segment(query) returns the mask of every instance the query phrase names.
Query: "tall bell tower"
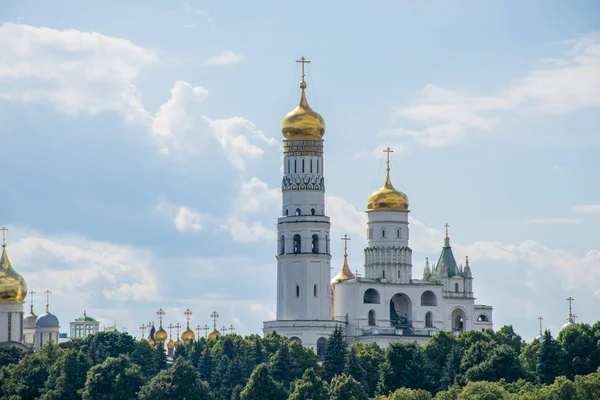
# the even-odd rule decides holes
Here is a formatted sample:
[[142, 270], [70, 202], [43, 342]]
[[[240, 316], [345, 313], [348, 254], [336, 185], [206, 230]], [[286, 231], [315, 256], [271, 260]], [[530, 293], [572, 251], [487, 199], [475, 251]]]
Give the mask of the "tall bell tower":
[[300, 101], [297, 107], [285, 116], [282, 125], [284, 149], [284, 173], [282, 181], [282, 208], [277, 227], [278, 236], [277, 251], [277, 320], [264, 322], [264, 331], [265, 335], [274, 329], [280, 334], [300, 341], [307, 346], [317, 349], [317, 342], [322, 338], [326, 339], [335, 326], [331, 318], [330, 261], [330, 219], [325, 213], [325, 190], [323, 148], [323, 138], [325, 131], [325, 122], [321, 115], [311, 109], [306, 98], [305, 64], [311, 63], [303, 57], [296, 62], [301, 63], [302, 72], [300, 85], [301, 93]]

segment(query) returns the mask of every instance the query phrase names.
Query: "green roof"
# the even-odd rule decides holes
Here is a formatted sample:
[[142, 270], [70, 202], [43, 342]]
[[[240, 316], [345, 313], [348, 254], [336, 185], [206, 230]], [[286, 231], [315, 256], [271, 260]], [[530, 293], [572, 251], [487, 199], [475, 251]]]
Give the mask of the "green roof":
[[441, 270], [445, 263], [448, 276], [449, 278], [460, 273], [458, 268], [450, 245], [448, 235], [445, 238], [445, 244], [442, 250], [442, 252], [438, 261], [435, 269], [439, 277], [440, 276]]
[[75, 322], [93, 322], [97, 323], [99, 322], [95, 319], [91, 317], [87, 316], [86, 312], [84, 310], [84, 315], [75, 319]]

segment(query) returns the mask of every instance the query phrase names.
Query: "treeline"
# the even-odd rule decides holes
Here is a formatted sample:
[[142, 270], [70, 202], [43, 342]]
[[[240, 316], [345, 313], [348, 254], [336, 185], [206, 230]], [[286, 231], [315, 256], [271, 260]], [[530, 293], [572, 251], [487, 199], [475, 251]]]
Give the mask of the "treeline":
[[555, 340], [547, 330], [542, 339], [526, 343], [507, 325], [496, 331], [470, 331], [456, 337], [441, 331], [423, 346], [412, 343], [394, 343], [384, 350], [375, 344], [357, 344], [347, 347], [341, 330], [336, 330], [328, 340], [323, 363], [318, 363], [315, 353], [296, 342], [271, 333], [268, 337], [228, 335], [212, 340], [203, 339], [176, 347], [174, 362], [169, 364], [163, 349], [150, 346], [146, 340], [137, 340], [125, 333], [102, 332], [80, 340], [72, 340], [57, 346], [49, 343], [37, 352], [24, 354], [18, 349], [0, 348], [0, 398], [11, 400], [45, 399], [78, 400], [130, 399], [243, 400], [348, 400], [387, 399], [391, 400], [542, 399], [588, 400], [600, 398], [600, 321], [593, 325], [579, 324], [563, 329]]

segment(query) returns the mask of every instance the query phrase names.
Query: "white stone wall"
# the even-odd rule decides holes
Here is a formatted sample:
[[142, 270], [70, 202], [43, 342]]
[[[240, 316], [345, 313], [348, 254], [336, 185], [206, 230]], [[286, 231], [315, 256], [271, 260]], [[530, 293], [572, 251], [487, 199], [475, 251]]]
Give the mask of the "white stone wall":
[[43, 345], [49, 341], [51, 341], [55, 344], [58, 344], [59, 340], [59, 335], [60, 327], [55, 327], [43, 328], [37, 327], [36, 330], [34, 347], [37, 349], [41, 348]]
[[344, 324], [334, 321], [329, 320], [327, 321], [266, 321], [263, 325], [263, 334], [267, 336], [270, 332], [275, 331], [279, 334], [286, 337], [299, 340], [303, 345], [308, 347], [317, 353], [317, 345], [319, 341], [326, 341], [333, 332], [336, 326], [344, 328]]
[[0, 343], [9, 341], [14, 342], [23, 342], [23, 303], [0, 303]]

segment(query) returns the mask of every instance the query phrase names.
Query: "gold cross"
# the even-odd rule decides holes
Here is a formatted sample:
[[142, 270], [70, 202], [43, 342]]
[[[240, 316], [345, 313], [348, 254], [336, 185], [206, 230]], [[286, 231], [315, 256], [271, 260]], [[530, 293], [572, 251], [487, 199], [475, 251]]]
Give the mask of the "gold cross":
[[156, 313], [159, 318], [160, 324], [162, 324], [162, 320], [165, 314], [166, 314], [162, 308], [160, 308]]
[[140, 329], [142, 333], [142, 339], [144, 339], [146, 326], [143, 323], [140, 327]]
[[6, 247], [6, 231], [8, 231], [8, 229], [7, 228], [3, 226], [0, 230], [2, 231], [2, 237], [3, 235], [2, 241], [3, 239], [2, 246], [5, 247]]
[[216, 329], [216, 322], [219, 317], [218, 313], [215, 311], [213, 311], [210, 315], [211, 319], [213, 319], [213, 324], [215, 331]]
[[347, 256], [347, 241], [351, 240], [351, 237], [350, 239], [346, 233], [343, 238], [340, 239], [344, 241], [344, 255]]
[[536, 318], [539, 320], [539, 332], [541, 336], [542, 333], [542, 325], [543, 317], [539, 316], [541, 317]]
[[300, 60], [297, 60], [295, 61], [302, 64], [302, 74], [301, 76], [302, 82], [305, 82], [305, 74], [304, 65], [311, 62], [312, 61], [307, 61], [305, 57], [303, 55]]
[[576, 300], [570, 296], [570, 297], [566, 299], [569, 303], [569, 319], [572, 319], [573, 316], [572, 311], [572, 301]]
[[448, 232], [449, 224], [447, 223], [444, 225], [445, 229], [445, 236], [448, 237]]
[[46, 300], [47, 298], [46, 307], [46, 313], [49, 313], [49, 297], [52, 292], [50, 290], [46, 290], [44, 293], [46, 294]]
[[386, 153], [387, 153], [387, 169], [386, 169], [389, 173], [390, 169], [390, 153], [391, 153], [395, 152], [388, 146], [387, 148], [382, 151]]
[[34, 295], [37, 293], [35, 292], [33, 290], [29, 292], [31, 301], [32, 306], [33, 305], [34, 297]]

